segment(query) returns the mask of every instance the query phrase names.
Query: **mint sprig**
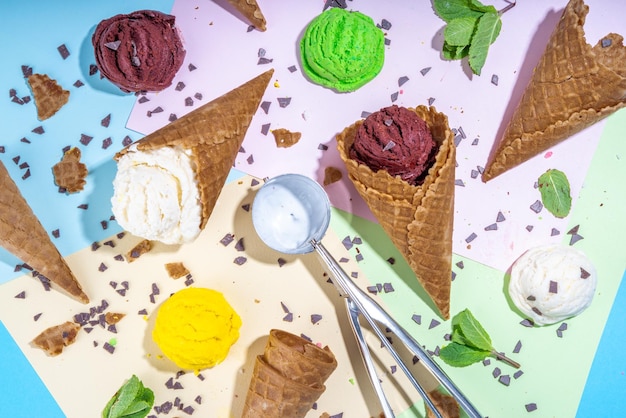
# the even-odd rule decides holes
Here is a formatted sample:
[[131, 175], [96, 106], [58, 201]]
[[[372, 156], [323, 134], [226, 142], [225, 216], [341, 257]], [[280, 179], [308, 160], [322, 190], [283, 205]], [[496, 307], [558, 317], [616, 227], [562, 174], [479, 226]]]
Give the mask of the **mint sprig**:
[[154, 394], [152, 390], [145, 387], [136, 375], [132, 375], [130, 379], [121, 386], [121, 387], [109, 401], [102, 412], [102, 418], [145, 418], [150, 411], [154, 403]]
[[436, 14], [447, 23], [444, 29], [444, 43], [442, 49], [442, 56], [448, 60], [457, 60], [468, 57], [468, 62], [473, 73], [479, 76], [485, 63], [490, 45], [495, 41], [499, 34], [502, 26], [501, 15], [515, 5], [515, 1], [499, 11], [490, 5], [485, 5], [477, 0], [434, 0], [433, 4]]
[[469, 309], [465, 309], [456, 315], [451, 321], [452, 329], [451, 342], [440, 350], [439, 354], [441, 359], [448, 364], [455, 367], [462, 367], [470, 365], [483, 360], [488, 357], [493, 357], [499, 360], [503, 361], [516, 368], [520, 367], [519, 363], [512, 360], [494, 349], [490, 336], [474, 316]]
[[549, 169], [538, 178], [538, 187], [544, 207], [557, 218], [563, 218], [568, 215], [571, 208], [572, 199], [570, 193], [570, 185], [565, 173], [556, 169]]

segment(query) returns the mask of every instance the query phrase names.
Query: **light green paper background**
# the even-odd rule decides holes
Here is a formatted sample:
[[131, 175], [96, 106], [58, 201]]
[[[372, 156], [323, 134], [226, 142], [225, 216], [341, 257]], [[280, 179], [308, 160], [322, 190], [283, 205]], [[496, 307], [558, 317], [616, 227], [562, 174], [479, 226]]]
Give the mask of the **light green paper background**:
[[[608, 119], [583, 188], [570, 213], [568, 230], [579, 224], [578, 233], [584, 238], [573, 245], [585, 252], [597, 268], [599, 280], [593, 304], [580, 316], [567, 320], [568, 327], [561, 339], [555, 334], [559, 325], [530, 328], [519, 325], [524, 318], [516, 312], [506, 292], [509, 277], [505, 273], [455, 255], [453, 259], [453, 271], [456, 275], [452, 286], [451, 316], [466, 308], [470, 309], [490, 334], [495, 348], [506, 353], [521, 364], [524, 374], [517, 379], [512, 378], [515, 369], [493, 359], [488, 367], [480, 363], [464, 368], [454, 368], [438, 362], [484, 416], [497, 417], [526, 415], [525, 404], [537, 403], [533, 417], [571, 417], [575, 415], [596, 350], [626, 266], [626, 255], [622, 243], [626, 230], [624, 218], [626, 166], [622, 159], [626, 154], [623, 129], [626, 125], [626, 111], [620, 111]], [[379, 294], [388, 310], [429, 351], [445, 344], [444, 335], [450, 331], [449, 321], [443, 322], [434, 312], [432, 303], [418, 283], [407, 264], [380, 227], [348, 213], [334, 209], [330, 227], [342, 238], [356, 231], [364, 242], [357, 247], [363, 258], [359, 265], [372, 284], [392, 282], [395, 292]], [[508, 388], [491, 375], [496, 365], [505, 374], [512, 375]], [[424, 408], [421, 402], [402, 414], [403, 418], [423, 416]], [[422, 316], [421, 325], [416, 324], [411, 318], [412, 312]], [[519, 354], [511, 353], [518, 340], [523, 343]], [[571, 235], [563, 233], [563, 245], [569, 245]], [[443, 323], [429, 330], [432, 318]], [[385, 260], [393, 256], [396, 261], [393, 266]], [[544, 210], [543, 216], [553, 216]]]

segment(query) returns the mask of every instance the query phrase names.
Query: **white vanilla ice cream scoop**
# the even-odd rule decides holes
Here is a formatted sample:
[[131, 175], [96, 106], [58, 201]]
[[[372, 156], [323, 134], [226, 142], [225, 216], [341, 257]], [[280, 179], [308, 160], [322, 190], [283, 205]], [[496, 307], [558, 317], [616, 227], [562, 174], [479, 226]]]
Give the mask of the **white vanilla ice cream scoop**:
[[194, 240], [200, 234], [201, 212], [201, 204], [191, 151], [178, 147], [166, 147], [145, 151], [138, 151], [135, 145], [131, 145], [126, 153], [120, 157], [117, 163], [117, 173], [113, 183], [114, 193], [111, 201], [113, 214], [121, 227], [134, 235], [150, 240], [155, 240], [168, 244], [180, 244]]
[[509, 287], [509, 294], [513, 302], [521, 312], [527, 315], [538, 325], [544, 325], [553, 324], [582, 313], [591, 303], [595, 293], [597, 282], [597, 273], [592, 263], [583, 252], [570, 246], [556, 245], [547, 245], [529, 249], [512, 265]]

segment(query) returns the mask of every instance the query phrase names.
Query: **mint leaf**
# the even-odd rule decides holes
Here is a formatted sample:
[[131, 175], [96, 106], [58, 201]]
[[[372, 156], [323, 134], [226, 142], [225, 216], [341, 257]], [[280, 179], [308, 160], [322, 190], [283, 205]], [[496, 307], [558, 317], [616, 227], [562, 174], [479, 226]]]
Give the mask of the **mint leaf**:
[[456, 60], [469, 56], [468, 62], [473, 73], [479, 76], [486, 60], [490, 45], [495, 41], [499, 34], [502, 26], [501, 15], [515, 5], [513, 1], [510, 5], [499, 11], [493, 6], [483, 4], [477, 0], [433, 0], [433, 7], [437, 15], [447, 23], [443, 31], [444, 39], [442, 50], [443, 59]]
[[102, 413], [102, 418], [143, 418], [147, 416], [154, 402], [154, 394], [152, 390], [143, 386], [142, 382], [138, 379], [136, 375], [132, 375], [113, 396], [106, 405]]
[[444, 38], [446, 43], [453, 46], [463, 46], [469, 45], [475, 29], [478, 19], [474, 17], [465, 17], [454, 19], [448, 23], [444, 30]]
[[500, 353], [495, 350], [492, 345], [491, 339], [486, 331], [469, 310], [465, 309], [453, 317], [451, 323], [452, 329], [451, 342], [440, 350], [440, 357], [447, 363], [456, 367], [463, 367], [478, 362], [489, 356], [494, 357], [509, 364], [514, 367], [519, 368], [519, 364]]
[[497, 13], [497, 11], [494, 6], [490, 5], [485, 5], [480, 2], [477, 0], [469, 0], [469, 5], [470, 9], [481, 12], [493, 12]]
[[469, 64], [472, 70], [476, 75], [480, 75], [481, 71], [486, 59], [489, 47], [496, 39], [500, 32], [502, 23], [500, 17], [497, 12], [486, 12], [479, 18], [469, 51]]
[[452, 342], [440, 349], [439, 355], [442, 360], [448, 364], [455, 367], [464, 367], [480, 361], [491, 355], [491, 351], [479, 350], [454, 342]]
[[557, 169], [549, 169], [538, 178], [538, 187], [544, 207], [557, 218], [562, 218], [568, 215], [571, 208], [572, 199], [570, 193], [570, 184], [565, 174]]
[[489, 335], [468, 309], [466, 309], [457, 315], [457, 325], [458, 329], [462, 334], [467, 343], [465, 344], [481, 350], [489, 351], [493, 350], [492, 343]]
[[452, 60], [462, 59], [469, 54], [469, 46], [455, 46], [444, 43], [442, 50], [442, 54], [445, 59]]
[[434, 0], [433, 7], [437, 15], [446, 22], [450, 22], [454, 19], [468, 17], [472, 17], [476, 18], [480, 17], [482, 13], [480, 11], [474, 10], [470, 7], [470, 0]]

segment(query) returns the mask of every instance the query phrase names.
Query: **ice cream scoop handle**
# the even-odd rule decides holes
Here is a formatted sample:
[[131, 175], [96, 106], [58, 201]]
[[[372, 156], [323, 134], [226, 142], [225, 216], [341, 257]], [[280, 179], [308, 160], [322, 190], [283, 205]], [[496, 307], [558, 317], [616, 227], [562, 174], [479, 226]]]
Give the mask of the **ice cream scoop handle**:
[[[378, 328], [377, 322], [389, 329], [392, 333], [396, 335], [412, 354], [414, 354], [448, 392], [455, 399], [470, 418], [482, 418], [482, 416], [465, 396], [450, 379], [447, 375], [418, 342], [407, 332], [373, 299], [353, 283], [345, 272], [320, 241], [313, 239], [309, 242], [328, 267], [336, 282], [335, 285], [348, 297], [353, 301], [357, 308], [374, 329]], [[388, 349], [392, 355], [396, 352], [389, 344]], [[412, 377], [408, 369], [403, 369], [407, 376]], [[414, 385], [418, 382], [413, 378]]]
[[348, 313], [348, 317], [356, 340], [371, 383], [381, 404], [385, 418], [395, 418], [395, 415], [383, 390], [380, 380], [377, 375], [373, 360], [370, 353], [369, 348], [363, 334], [358, 318], [359, 312], [354, 303], [350, 298], [345, 298], [346, 306]]

